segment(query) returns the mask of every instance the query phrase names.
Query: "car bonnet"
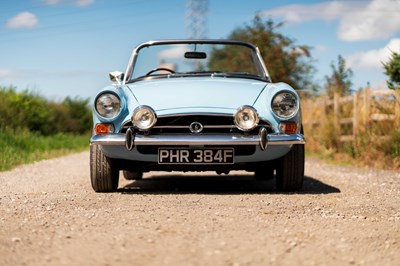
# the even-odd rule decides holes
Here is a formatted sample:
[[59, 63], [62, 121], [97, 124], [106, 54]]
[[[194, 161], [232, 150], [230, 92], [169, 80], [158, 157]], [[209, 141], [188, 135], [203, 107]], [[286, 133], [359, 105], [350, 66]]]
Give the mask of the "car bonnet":
[[165, 112], [168, 110], [183, 109], [210, 109], [229, 110], [236, 109], [243, 105], [253, 105], [267, 83], [265, 82], [249, 79], [225, 78], [196, 78], [193, 77], [189, 78], [180, 78], [158, 79], [142, 81], [136, 82], [132, 84], [128, 84], [128, 86], [136, 98], [139, 105], [146, 105], [150, 106], [157, 112]]

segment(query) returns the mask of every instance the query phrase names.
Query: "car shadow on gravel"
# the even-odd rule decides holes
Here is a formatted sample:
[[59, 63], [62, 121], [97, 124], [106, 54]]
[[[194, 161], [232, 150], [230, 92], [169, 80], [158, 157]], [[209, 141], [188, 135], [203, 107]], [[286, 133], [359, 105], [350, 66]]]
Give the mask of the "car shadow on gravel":
[[[182, 194], [189, 193], [212, 194], [248, 194], [271, 193], [283, 193], [276, 191], [275, 179], [259, 181], [255, 179], [253, 175], [190, 175], [186, 174], [184, 175], [155, 175], [149, 178], [145, 178], [141, 180], [129, 181], [124, 182], [130, 182], [117, 191], [128, 194], [144, 193], [157, 194]], [[305, 176], [303, 190], [295, 193], [298, 194], [321, 194], [340, 193], [340, 189], [324, 183], [312, 177]]]

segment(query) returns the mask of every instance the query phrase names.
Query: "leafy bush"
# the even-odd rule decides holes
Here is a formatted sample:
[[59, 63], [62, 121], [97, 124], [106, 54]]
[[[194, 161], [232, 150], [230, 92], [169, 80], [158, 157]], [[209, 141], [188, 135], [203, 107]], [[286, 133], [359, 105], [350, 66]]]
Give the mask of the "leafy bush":
[[68, 96], [63, 102], [54, 102], [46, 99], [37, 94], [28, 91], [18, 92], [13, 87], [5, 88], [0, 87], [0, 171], [8, 170], [15, 166], [20, 164], [33, 162], [41, 159], [45, 159], [88, 148], [89, 133], [91, 129], [91, 112], [88, 106], [89, 99], [69, 98]]
[[13, 87], [5, 88], [0, 87], [0, 97], [2, 100], [0, 107], [0, 131], [24, 131], [35, 132], [44, 135], [53, 135], [59, 133], [71, 133], [82, 134], [90, 131], [91, 125], [91, 112], [88, 106], [89, 100], [76, 98], [72, 99], [68, 97], [61, 103], [50, 101], [38, 95], [28, 91], [18, 92]]

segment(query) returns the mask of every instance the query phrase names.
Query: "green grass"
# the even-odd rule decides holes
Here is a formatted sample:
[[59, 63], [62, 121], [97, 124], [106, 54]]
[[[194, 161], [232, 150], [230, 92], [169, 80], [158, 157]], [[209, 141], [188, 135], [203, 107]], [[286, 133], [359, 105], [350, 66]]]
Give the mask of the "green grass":
[[0, 132], [0, 171], [5, 171], [13, 168], [19, 165], [35, 162], [40, 160], [52, 158], [88, 149], [89, 145], [89, 136], [85, 135], [59, 134], [51, 136], [44, 136], [37, 134], [26, 132], [21, 133], [7, 132]]

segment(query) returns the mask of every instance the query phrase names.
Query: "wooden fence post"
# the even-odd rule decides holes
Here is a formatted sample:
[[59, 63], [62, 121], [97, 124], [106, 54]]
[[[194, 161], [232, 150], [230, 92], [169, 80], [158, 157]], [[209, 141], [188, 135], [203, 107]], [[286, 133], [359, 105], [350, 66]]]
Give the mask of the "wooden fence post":
[[359, 92], [355, 92], [353, 95], [353, 135], [354, 141], [358, 133], [358, 114], [358, 106], [357, 101], [358, 103], [358, 98]]
[[340, 137], [341, 133], [340, 126], [340, 96], [336, 91], [334, 94], [334, 124], [336, 135]]
[[324, 130], [326, 121], [326, 114], [327, 100], [327, 96], [323, 96], [322, 98], [321, 115], [320, 131], [322, 132]]
[[369, 123], [370, 113], [369, 107], [370, 99], [369, 100], [370, 94], [369, 87], [366, 87], [363, 92], [363, 115], [364, 113], [363, 118], [364, 129], [366, 130], [368, 126]]

